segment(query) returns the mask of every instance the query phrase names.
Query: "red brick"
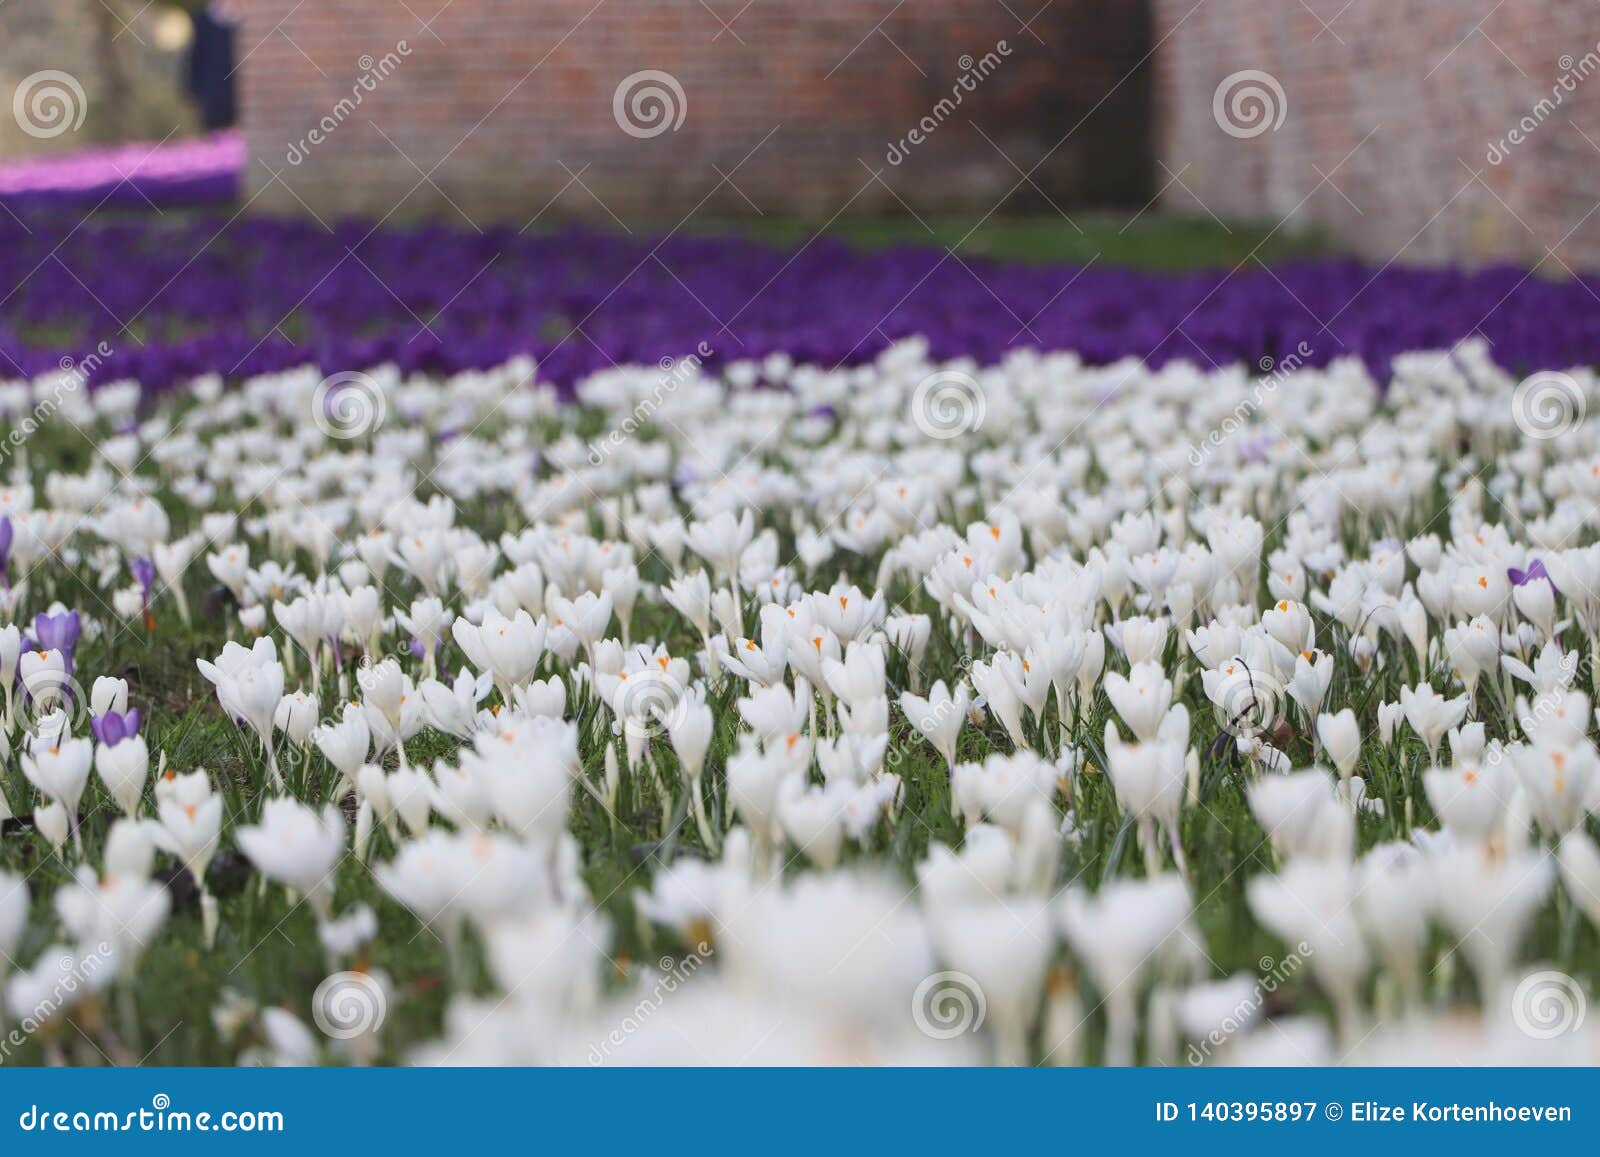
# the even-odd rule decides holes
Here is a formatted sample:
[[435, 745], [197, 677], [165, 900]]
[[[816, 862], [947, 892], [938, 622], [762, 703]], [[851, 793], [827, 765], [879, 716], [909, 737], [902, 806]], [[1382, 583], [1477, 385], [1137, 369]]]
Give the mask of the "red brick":
[[[1139, 203], [1150, 191], [1144, 130], [1149, 68], [1127, 81], [1068, 137], [1068, 131], [1132, 71], [1149, 44], [1145, 5], [1101, 0], [1026, 0], [1008, 7], [1033, 23], [1042, 45], [997, 0], [913, 0], [872, 31], [895, 6], [892, 0], [830, 0], [824, 5], [758, 0], [734, 20], [745, 0], [707, 0], [734, 29], [729, 33], [695, 0], [454, 0], [427, 32], [418, 23], [440, 5], [361, 0], [296, 7], [293, 0], [241, 0], [242, 116], [251, 150], [319, 212], [388, 213], [419, 177], [376, 130], [381, 128], [470, 213], [526, 221], [578, 173], [608, 209], [632, 224], [676, 223], [718, 184], [720, 167], [765, 212], [829, 217], [859, 193], [851, 209], [901, 210], [894, 197], [870, 179], [865, 163], [917, 212], [955, 207], [986, 214], [1018, 174], [971, 125], [975, 122], [1025, 170], [1056, 148], [1037, 179], [1062, 204], [1083, 199]], [[632, 138], [612, 118], [612, 94], [627, 75], [649, 67], [672, 73], [686, 91], [687, 111], [680, 130], [644, 140]], [[964, 53], [980, 59], [1003, 39], [1012, 53], [901, 166], [888, 165], [885, 153], [953, 90]], [[404, 38], [412, 52], [300, 165], [288, 165], [286, 153], [352, 89], [362, 53], [380, 58]], [[256, 162], [249, 175], [257, 206], [296, 212], [299, 204]], [[740, 194], [724, 186], [704, 212], [753, 214]], [[609, 219], [591, 197], [575, 189], [558, 206]], [[433, 194], [424, 184], [401, 211], [415, 213]]]

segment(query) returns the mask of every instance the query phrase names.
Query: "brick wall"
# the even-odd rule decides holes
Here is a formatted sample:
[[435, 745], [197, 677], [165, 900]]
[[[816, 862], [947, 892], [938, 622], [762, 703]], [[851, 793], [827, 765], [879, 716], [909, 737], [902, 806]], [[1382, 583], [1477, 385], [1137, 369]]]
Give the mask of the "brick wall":
[[[509, 0], [376, 0], [233, 0], [242, 17], [241, 114], [253, 156], [248, 184], [260, 207], [338, 212], [527, 220], [539, 213], [669, 226], [693, 210], [701, 217], [793, 213], [824, 221], [838, 212], [990, 210], [1010, 193], [1009, 208], [1046, 208], [1049, 200], [1137, 202], [1149, 193], [1148, 68], [1119, 85], [1148, 49], [1148, 7], [1130, 0], [1021, 0], [908, 0]], [[651, 137], [629, 135], [613, 116], [618, 84], [642, 69], [669, 73], [683, 93], [681, 125]], [[936, 129], [897, 166], [885, 157], [925, 116], [937, 119]], [[967, 75], [959, 108], [935, 111]], [[319, 145], [309, 133], [332, 124]], [[1030, 182], [1020, 174], [1044, 160]]]
[[[1508, 260], [1542, 264], [1540, 273], [1563, 275], [1562, 262], [1581, 269], [1600, 266], [1600, 26], [1600, 8], [1581, 0], [1252, 0], [1154, 0], [1154, 33], [1157, 43], [1157, 183], [1172, 210], [1324, 228], [1375, 261]], [[1213, 98], [1224, 79], [1244, 69], [1268, 73], [1281, 88], [1283, 116], [1277, 127], [1249, 136], [1224, 133], [1214, 115]], [[1246, 103], [1234, 131], [1253, 131]]]

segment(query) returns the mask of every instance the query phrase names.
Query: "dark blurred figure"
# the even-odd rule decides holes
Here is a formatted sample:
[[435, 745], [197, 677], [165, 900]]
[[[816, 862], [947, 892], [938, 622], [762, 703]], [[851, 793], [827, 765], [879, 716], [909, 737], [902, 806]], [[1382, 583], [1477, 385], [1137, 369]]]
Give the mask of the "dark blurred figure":
[[234, 42], [237, 25], [223, 6], [204, 2], [192, 14], [194, 29], [187, 70], [187, 89], [199, 108], [204, 128], [210, 131], [231, 127], [236, 121]]

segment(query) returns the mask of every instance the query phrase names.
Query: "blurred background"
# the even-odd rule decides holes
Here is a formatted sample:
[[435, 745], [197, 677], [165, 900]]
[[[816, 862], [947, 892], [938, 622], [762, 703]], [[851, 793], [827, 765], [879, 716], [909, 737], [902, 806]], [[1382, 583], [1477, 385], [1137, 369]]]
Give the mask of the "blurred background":
[[[198, 183], [187, 195], [234, 196], [253, 213], [442, 220], [473, 230], [493, 221], [587, 221], [625, 231], [722, 226], [786, 235], [826, 228], [866, 239], [961, 239], [976, 251], [1069, 257], [1144, 248], [1182, 265], [1192, 244], [1221, 261], [1262, 241], [1351, 252], [1377, 262], [1493, 261], [1593, 267], [1600, 259], [1593, 176], [1600, 163], [1600, 9], [1587, 0], [876, 0], [536, 0], [9, 0], [0, 7], [0, 84], [19, 115], [0, 119], [0, 155], [14, 172], [0, 198], [65, 181], [94, 188], [163, 168]], [[38, 158], [85, 158], [85, 149], [130, 144], [108, 168], [41, 166]], [[223, 133], [221, 148], [182, 150], [205, 132]]]
[[407, 371], [452, 372], [530, 356], [553, 383], [708, 346], [714, 365], [778, 355], [829, 365], [862, 363], [900, 340], [922, 338], [936, 357], [992, 364], [1020, 348], [1072, 350], [1091, 362], [1310, 364], [1359, 357], [1381, 381], [1396, 354], [1475, 339], [1512, 370], [1600, 363], [1600, 2], [1588, 0], [638, 0], [0, 0], [0, 378], [32, 376], [108, 344], [95, 373], [160, 389], [202, 372], [241, 377], [314, 363], [329, 372], [390, 362]]

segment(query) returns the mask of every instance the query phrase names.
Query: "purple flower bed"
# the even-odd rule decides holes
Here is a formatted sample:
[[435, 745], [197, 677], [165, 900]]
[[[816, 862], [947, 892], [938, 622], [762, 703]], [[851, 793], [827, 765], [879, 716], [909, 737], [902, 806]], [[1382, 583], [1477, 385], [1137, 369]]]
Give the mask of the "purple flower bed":
[[538, 234], [339, 223], [329, 232], [316, 222], [210, 217], [30, 221], [28, 226], [0, 214], [0, 375], [41, 372], [105, 339], [114, 351], [97, 373], [159, 386], [206, 370], [244, 376], [314, 361], [330, 372], [393, 360], [403, 367], [447, 371], [490, 365], [522, 352], [539, 358], [546, 378], [565, 383], [615, 362], [651, 362], [709, 344], [715, 361], [779, 352], [825, 364], [865, 361], [898, 337], [924, 333], [937, 355], [994, 361], [1016, 346], [1074, 349], [1096, 363], [1128, 356], [1221, 363], [1283, 357], [1305, 344], [1310, 365], [1353, 353], [1381, 372], [1392, 354], [1483, 334], [1501, 363], [1516, 370], [1600, 361], [1600, 281], [1556, 283], [1507, 266], [1476, 271], [1372, 269], [1344, 260], [1173, 276], [1112, 269], [1007, 265], [910, 248], [863, 254], [836, 240], [820, 240], [797, 254], [747, 240], [677, 237], [664, 243], [577, 230]]
[[109, 148], [83, 150], [63, 155], [20, 159], [0, 164], [0, 204], [11, 210], [136, 207], [143, 208], [220, 203], [237, 199], [245, 152], [243, 137], [236, 132], [223, 132], [207, 137], [162, 143], [133, 143]]

